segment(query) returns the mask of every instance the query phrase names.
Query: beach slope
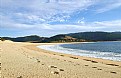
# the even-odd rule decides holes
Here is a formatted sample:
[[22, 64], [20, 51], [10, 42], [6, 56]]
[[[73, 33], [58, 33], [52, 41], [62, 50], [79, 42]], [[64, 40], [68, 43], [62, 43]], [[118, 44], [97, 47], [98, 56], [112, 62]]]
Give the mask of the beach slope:
[[48, 51], [41, 49], [37, 48], [36, 46], [40, 45], [44, 45], [53, 44], [51, 43], [19, 43], [7, 41], [3, 41], [5, 42], [0, 42], [0, 57], [1, 61], [0, 59], [1, 70], [1, 78], [121, 78], [121, 62], [106, 60], [91, 58], [77, 56], [65, 54]]

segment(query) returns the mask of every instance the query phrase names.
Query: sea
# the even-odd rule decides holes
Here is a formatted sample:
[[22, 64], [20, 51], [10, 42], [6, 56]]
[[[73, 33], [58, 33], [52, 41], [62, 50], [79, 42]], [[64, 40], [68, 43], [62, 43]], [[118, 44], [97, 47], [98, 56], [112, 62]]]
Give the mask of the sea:
[[75, 43], [67, 44], [51, 45], [44, 45], [38, 46], [39, 48], [52, 51], [57, 52], [69, 54], [83, 56], [97, 58], [106, 59], [116, 61], [121, 61], [121, 41], [108, 41], [106, 42], [87, 42]]

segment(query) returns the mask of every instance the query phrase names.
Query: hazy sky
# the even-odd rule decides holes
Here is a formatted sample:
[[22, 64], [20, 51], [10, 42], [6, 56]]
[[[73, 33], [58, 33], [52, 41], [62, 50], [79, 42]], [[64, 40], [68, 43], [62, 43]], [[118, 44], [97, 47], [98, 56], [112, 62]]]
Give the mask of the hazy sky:
[[51, 36], [56, 34], [69, 33], [75, 32], [90, 31], [121, 31], [121, 0], [0, 0], [0, 36], [10, 36], [14, 37], [19, 36], [30, 35], [34, 34], [42, 36]]

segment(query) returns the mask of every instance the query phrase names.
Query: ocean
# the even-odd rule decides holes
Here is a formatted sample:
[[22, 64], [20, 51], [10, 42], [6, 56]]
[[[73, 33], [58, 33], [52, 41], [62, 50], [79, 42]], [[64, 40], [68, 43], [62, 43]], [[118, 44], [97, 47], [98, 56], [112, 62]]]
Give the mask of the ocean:
[[38, 47], [43, 49], [52, 51], [57, 52], [69, 54], [82, 56], [91, 57], [105, 59], [117, 61], [121, 61], [121, 41], [111, 41], [113, 42], [109, 41], [111, 42], [87, 42], [77, 43], [67, 44], [51, 45], [46, 45], [38, 46]]

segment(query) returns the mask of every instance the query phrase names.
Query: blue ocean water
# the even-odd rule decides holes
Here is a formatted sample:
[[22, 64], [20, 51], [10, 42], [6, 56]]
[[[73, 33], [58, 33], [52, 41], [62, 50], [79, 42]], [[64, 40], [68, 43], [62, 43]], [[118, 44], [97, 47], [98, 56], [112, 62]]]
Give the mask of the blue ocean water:
[[61, 47], [73, 49], [85, 50], [92, 51], [106, 52], [110, 52], [119, 53], [120, 55], [121, 51], [121, 42], [117, 42], [119, 41], [115, 42], [99, 42], [89, 43], [85, 43], [71, 44], [67, 44], [61, 45]]
[[68, 44], [53, 45], [49, 45], [37, 46], [40, 48], [52, 51], [64, 53], [69, 54], [84, 56], [98, 58], [106, 59], [110, 60], [121, 61], [121, 41], [116, 41], [118, 42], [90, 42], [84, 43]]

